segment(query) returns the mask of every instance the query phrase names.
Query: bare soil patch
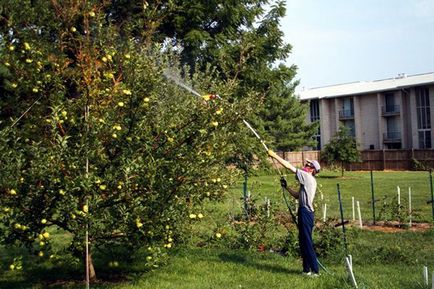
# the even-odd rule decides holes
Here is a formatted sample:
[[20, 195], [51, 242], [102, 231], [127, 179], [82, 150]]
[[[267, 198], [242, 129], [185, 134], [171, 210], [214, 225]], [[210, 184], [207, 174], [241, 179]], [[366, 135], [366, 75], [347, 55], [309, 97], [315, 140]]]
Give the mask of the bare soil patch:
[[369, 224], [363, 225], [362, 229], [367, 230], [375, 231], [379, 231], [388, 233], [392, 233], [405, 231], [424, 232], [430, 230], [434, 226], [430, 223], [412, 223], [412, 224], [411, 228], [407, 223], [405, 224], [397, 222], [376, 222], [376, 224]]

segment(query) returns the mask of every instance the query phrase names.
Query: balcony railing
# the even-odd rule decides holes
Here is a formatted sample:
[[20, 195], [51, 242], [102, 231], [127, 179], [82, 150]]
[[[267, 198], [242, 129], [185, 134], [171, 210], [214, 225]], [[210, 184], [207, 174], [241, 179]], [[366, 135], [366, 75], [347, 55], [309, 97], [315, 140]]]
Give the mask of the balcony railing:
[[354, 119], [354, 111], [352, 110], [343, 110], [339, 111], [339, 118], [340, 120], [347, 119]]
[[386, 142], [401, 142], [401, 132], [399, 131], [391, 131], [383, 134], [383, 141]]
[[398, 105], [389, 105], [385, 106], [382, 106], [382, 115], [385, 116], [399, 115], [400, 113], [400, 106]]

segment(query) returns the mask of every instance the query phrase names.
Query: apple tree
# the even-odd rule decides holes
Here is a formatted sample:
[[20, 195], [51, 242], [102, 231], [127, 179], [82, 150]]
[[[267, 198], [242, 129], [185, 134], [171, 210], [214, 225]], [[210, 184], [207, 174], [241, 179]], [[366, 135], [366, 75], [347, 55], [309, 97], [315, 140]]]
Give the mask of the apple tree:
[[[226, 163], [243, 137], [240, 133], [241, 115], [253, 109], [254, 93], [244, 98], [234, 97], [238, 81], [222, 81], [215, 77], [211, 68], [204, 73], [197, 73], [184, 80], [202, 92], [219, 92], [220, 98], [212, 95], [195, 96], [166, 77], [168, 69], [176, 72], [177, 56], [168, 46], [144, 43], [133, 37], [126, 37], [124, 32], [107, 20], [105, 1], [67, 1], [61, 4], [56, 1], [4, 1], [2, 8], [2, 20], [5, 24], [1, 30], [0, 41], [1, 106], [0, 141], [1, 156], [0, 193], [1, 202], [0, 225], [0, 241], [5, 244], [22, 244], [42, 259], [48, 259], [56, 249], [52, 241], [53, 231], [58, 230], [70, 239], [69, 250], [79, 258], [83, 257], [85, 249], [85, 235], [88, 234], [92, 253], [102, 251], [108, 247], [121, 247], [133, 252], [141, 248], [148, 248], [149, 254], [145, 260], [150, 266], [181, 240], [190, 216], [205, 199], [217, 200], [221, 198], [237, 173]], [[95, 280], [96, 274], [90, 257], [91, 278]]]

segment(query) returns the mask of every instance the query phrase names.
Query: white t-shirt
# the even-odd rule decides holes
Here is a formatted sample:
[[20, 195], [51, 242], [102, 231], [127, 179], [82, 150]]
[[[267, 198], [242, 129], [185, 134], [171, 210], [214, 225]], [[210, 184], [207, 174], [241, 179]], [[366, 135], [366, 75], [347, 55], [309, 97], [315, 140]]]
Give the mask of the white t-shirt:
[[313, 205], [313, 201], [315, 196], [317, 185], [316, 179], [311, 174], [304, 171], [300, 169], [297, 169], [296, 172], [295, 176], [299, 183], [300, 183], [299, 196], [299, 206], [301, 207], [305, 207], [311, 211], [312, 212], [314, 212]]

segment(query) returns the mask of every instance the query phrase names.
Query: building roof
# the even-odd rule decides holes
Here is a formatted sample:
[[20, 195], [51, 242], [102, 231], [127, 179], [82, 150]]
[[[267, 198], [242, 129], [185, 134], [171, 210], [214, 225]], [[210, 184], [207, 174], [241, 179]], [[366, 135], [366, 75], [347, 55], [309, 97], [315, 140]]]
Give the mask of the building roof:
[[296, 92], [300, 99], [303, 100], [323, 98], [329, 98], [363, 94], [383, 92], [384, 91], [389, 91], [422, 85], [434, 84], [434, 72], [421, 74], [411, 75], [399, 74], [397, 77], [393, 78], [371, 81], [354, 82], [315, 88], [305, 90]]

